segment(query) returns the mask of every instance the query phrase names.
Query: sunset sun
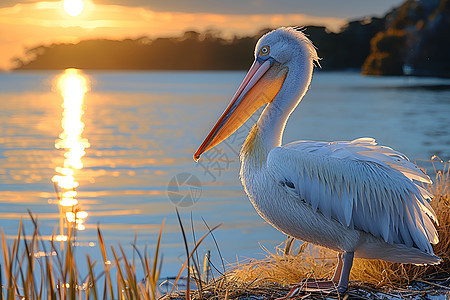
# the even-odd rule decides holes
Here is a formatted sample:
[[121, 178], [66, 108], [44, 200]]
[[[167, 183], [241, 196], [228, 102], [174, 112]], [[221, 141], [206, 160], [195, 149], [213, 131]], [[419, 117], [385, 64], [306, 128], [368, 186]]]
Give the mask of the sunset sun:
[[84, 3], [83, 0], [63, 0], [63, 7], [66, 13], [71, 16], [77, 16], [82, 12], [84, 7]]

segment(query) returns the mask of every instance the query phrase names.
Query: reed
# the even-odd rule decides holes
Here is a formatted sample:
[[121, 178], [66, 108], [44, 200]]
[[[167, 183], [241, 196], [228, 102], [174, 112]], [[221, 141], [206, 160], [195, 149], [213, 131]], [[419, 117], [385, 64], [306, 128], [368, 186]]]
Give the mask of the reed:
[[[161, 239], [165, 222], [161, 224], [153, 258], [151, 260], [146, 247], [143, 253], [136, 245], [136, 236], [133, 245], [132, 258], [128, 257], [120, 243], [116, 247], [111, 245], [109, 250], [112, 255], [108, 255], [107, 246], [100, 228], [97, 228], [98, 246], [102, 258], [100, 262], [92, 261], [90, 256], [86, 254], [87, 272], [84, 278], [77, 267], [76, 248], [74, 244], [76, 231], [68, 227], [68, 237], [67, 242], [58, 242], [53, 238], [49, 241], [43, 238], [39, 232], [39, 222], [29, 213], [35, 228], [31, 237], [25, 235], [21, 220], [17, 236], [12, 242], [12, 247], [7, 242], [2, 228], [1, 233], [1, 238], [3, 257], [3, 273], [7, 280], [5, 285], [2, 281], [2, 290], [1, 299], [13, 300], [18, 299], [36, 300], [43, 299], [73, 300], [82, 299], [136, 299], [155, 300], [160, 297], [159, 280], [162, 265], [161, 250]], [[207, 280], [200, 273], [200, 265], [197, 251], [200, 245], [219, 225], [211, 228], [205, 223], [208, 230], [202, 237], [197, 240], [193, 231], [194, 246], [189, 250], [189, 244], [181, 218], [177, 211], [180, 228], [182, 233], [187, 257], [174, 282], [171, 293], [175, 289], [185, 270], [188, 272], [187, 281], [186, 299], [189, 299], [191, 279], [201, 291]], [[209, 256], [205, 260], [203, 268], [203, 274], [211, 274]], [[140, 262], [142, 271], [138, 279], [135, 258]]]
[[[73, 300], [80, 299], [136, 299], [155, 300], [160, 296], [158, 290], [158, 282], [162, 264], [160, 257], [161, 238], [164, 226], [164, 220], [161, 225], [153, 259], [148, 254], [146, 250], [143, 254], [133, 243], [133, 260], [127, 257], [121, 245], [109, 247], [113, 257], [108, 257], [104, 240], [100, 228], [98, 228], [98, 246], [102, 256], [102, 262], [92, 261], [90, 256], [86, 255], [88, 273], [83, 277], [78, 268], [76, 259], [73, 233], [76, 230], [68, 230], [68, 240], [62, 248], [53, 238], [49, 241], [43, 238], [39, 233], [39, 223], [30, 212], [30, 217], [34, 225], [34, 230], [31, 238], [25, 235], [21, 220], [16, 238], [8, 245], [2, 228], [1, 233], [3, 260], [3, 272], [6, 283], [2, 282], [2, 290], [1, 299], [13, 300], [18, 299], [36, 300], [43, 299]], [[136, 253], [143, 268], [143, 278], [138, 280], [134, 257]]]

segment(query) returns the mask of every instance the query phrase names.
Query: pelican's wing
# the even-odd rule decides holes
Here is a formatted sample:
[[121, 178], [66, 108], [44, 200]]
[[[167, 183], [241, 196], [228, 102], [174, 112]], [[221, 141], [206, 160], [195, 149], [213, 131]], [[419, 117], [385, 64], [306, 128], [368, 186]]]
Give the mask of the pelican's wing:
[[404, 155], [384, 146], [377, 145], [373, 138], [361, 138], [350, 142], [323, 142], [301, 141], [272, 149], [269, 154], [267, 164], [271, 175], [294, 196], [309, 203], [315, 211], [319, 211], [327, 217], [336, 219], [345, 226], [359, 229], [381, 238], [390, 243], [400, 243], [432, 253], [431, 243], [438, 243], [437, 232], [430, 218], [436, 221], [436, 216], [428, 201], [431, 200], [431, 194], [421, 186], [421, 182], [431, 183], [431, 179]]

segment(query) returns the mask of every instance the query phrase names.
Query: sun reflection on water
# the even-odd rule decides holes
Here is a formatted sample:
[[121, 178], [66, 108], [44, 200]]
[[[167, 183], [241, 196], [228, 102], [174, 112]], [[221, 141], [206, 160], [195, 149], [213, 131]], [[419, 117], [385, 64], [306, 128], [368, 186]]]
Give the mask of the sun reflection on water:
[[88, 140], [81, 137], [85, 126], [82, 121], [84, 96], [89, 89], [89, 82], [86, 76], [82, 75], [81, 71], [77, 69], [66, 69], [64, 73], [57, 78], [56, 85], [64, 100], [62, 107], [64, 109], [61, 123], [63, 130], [55, 144], [55, 148], [65, 150], [63, 166], [54, 168], [57, 173], [52, 179], [58, 194], [60, 215], [60, 235], [56, 237], [56, 241], [67, 241], [67, 236], [65, 235], [64, 226], [69, 230], [72, 228], [79, 230], [85, 230], [84, 222], [88, 215], [86, 211], [81, 211], [81, 204], [78, 202], [76, 189], [79, 185], [75, 175], [76, 171], [83, 168], [82, 158], [85, 154], [85, 149], [90, 146]]

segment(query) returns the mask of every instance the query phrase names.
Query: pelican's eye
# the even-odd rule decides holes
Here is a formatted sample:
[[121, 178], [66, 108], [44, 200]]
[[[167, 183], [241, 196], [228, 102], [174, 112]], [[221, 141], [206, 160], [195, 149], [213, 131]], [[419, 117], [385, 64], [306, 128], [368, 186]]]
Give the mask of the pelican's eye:
[[259, 55], [265, 55], [269, 54], [270, 50], [270, 47], [268, 46], [263, 46], [260, 50], [260, 51]]

